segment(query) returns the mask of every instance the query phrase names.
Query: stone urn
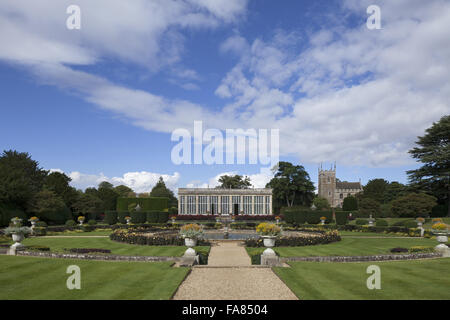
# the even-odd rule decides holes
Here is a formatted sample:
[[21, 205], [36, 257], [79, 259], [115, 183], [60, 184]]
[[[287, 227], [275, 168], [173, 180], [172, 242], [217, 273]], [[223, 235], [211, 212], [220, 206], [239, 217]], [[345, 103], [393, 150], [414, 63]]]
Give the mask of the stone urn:
[[325, 225], [325, 220], [322, 219], [321, 221], [321, 225]]
[[190, 248], [195, 247], [197, 243], [197, 239], [193, 238], [187, 238], [183, 239], [185, 240], [185, 245]]
[[276, 219], [276, 224], [279, 224], [280, 223], [280, 219]]
[[373, 216], [371, 214], [368, 220], [369, 225], [370, 227], [374, 226], [375, 219], [371, 217]]
[[185, 238], [185, 244], [188, 248], [185, 252], [184, 256], [195, 256], [196, 254], [195, 250], [192, 248], [195, 247], [197, 243], [197, 239], [193, 238]]
[[22, 243], [20, 242], [22, 242], [24, 238], [24, 234], [22, 232], [18, 232], [16, 233], [12, 233], [12, 238], [15, 243], [10, 247], [16, 249], [22, 248], [24, 247]]
[[423, 224], [422, 222], [417, 222], [417, 224], [418, 228], [422, 228]]
[[174, 224], [176, 223], [176, 219], [175, 218], [171, 218], [171, 223]]
[[263, 243], [266, 248], [267, 248], [264, 252], [264, 254], [275, 254], [275, 253], [272, 248], [275, 246], [275, 242], [277, 237], [273, 236], [262, 236], [263, 240]]
[[127, 218], [129, 219], [126, 219], [126, 223], [128, 226], [131, 222], [131, 218]]

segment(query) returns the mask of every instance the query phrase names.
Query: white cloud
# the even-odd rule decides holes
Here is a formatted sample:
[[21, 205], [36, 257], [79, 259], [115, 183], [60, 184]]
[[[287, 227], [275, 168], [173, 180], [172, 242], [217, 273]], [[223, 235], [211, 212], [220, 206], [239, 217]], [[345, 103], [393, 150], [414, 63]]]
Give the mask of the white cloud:
[[[234, 21], [245, 13], [245, 2], [193, 0], [187, 1], [135, 1], [131, 2], [81, 1], [80, 5], [87, 21], [79, 34], [58, 29], [67, 2], [43, 1], [35, 4], [15, 0], [0, 3], [0, 59], [28, 65], [42, 82], [70, 89], [96, 105], [130, 119], [134, 125], [159, 132], [170, 132], [176, 128], [192, 128], [193, 120], [202, 120], [209, 128], [280, 128], [281, 155], [297, 155], [303, 163], [337, 160], [341, 164], [380, 166], [404, 164], [409, 160], [406, 152], [431, 123], [450, 111], [450, 63], [450, 37], [450, 3], [444, 0], [424, 1], [378, 1], [382, 11], [382, 30], [368, 30], [364, 24], [349, 30], [344, 24], [337, 26], [339, 33], [325, 29], [309, 35], [309, 46], [301, 52], [296, 52], [296, 33], [279, 31], [269, 40], [253, 39], [248, 50], [217, 87], [216, 96], [233, 100], [221, 109], [203, 106], [189, 101], [165, 98], [146, 91], [119, 86], [101, 77], [72, 69], [67, 64], [91, 64], [110, 56], [155, 68], [162, 65], [176, 65], [180, 60], [184, 38], [179, 28], [212, 28], [221, 23]], [[347, 0], [343, 6], [352, 13], [365, 16], [365, 9], [370, 1]], [[236, 38], [224, 42], [222, 50], [243, 50], [244, 40]], [[196, 74], [188, 71], [179, 73], [189, 81], [183, 84], [189, 89]]]
[[[104, 181], [110, 182], [115, 186], [124, 185], [129, 187], [138, 193], [150, 192], [151, 190], [158, 181], [160, 177], [162, 177], [167, 187], [176, 193], [180, 175], [177, 171], [172, 174], [163, 174], [144, 171], [138, 172], [130, 172], [126, 173], [121, 177], [106, 177], [103, 173], [97, 174], [87, 174], [75, 171], [66, 174], [72, 179], [71, 185], [79, 189], [85, 189], [89, 187], [93, 187], [97, 188], [100, 183]], [[63, 173], [63, 171], [59, 169], [52, 169], [49, 171]]]
[[[220, 185], [218, 181], [221, 176], [226, 175], [236, 175], [241, 173], [236, 172], [238, 171], [231, 171], [227, 172], [222, 172], [211, 178], [207, 182], [203, 182], [198, 180], [189, 182], [186, 186], [188, 188], [214, 188]], [[250, 178], [251, 185], [256, 188], [265, 188], [266, 184], [273, 178], [273, 173], [267, 168], [262, 168], [259, 173], [250, 175], [246, 175]], [[245, 174], [241, 174], [242, 175], [246, 176]]]

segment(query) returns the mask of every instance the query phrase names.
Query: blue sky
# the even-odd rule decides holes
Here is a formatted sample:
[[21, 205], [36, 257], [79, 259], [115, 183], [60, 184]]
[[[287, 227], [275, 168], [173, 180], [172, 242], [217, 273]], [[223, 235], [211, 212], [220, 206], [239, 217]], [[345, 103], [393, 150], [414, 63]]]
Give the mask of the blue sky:
[[[0, 125], [0, 149], [13, 149], [29, 152], [44, 168], [63, 171], [72, 177], [74, 186], [84, 188], [105, 180], [118, 184], [126, 184], [140, 192], [149, 191], [161, 174], [174, 191], [177, 187], [215, 185], [217, 176], [224, 173], [249, 174], [256, 186], [263, 186], [271, 177], [260, 165], [175, 165], [171, 159], [171, 150], [177, 144], [171, 141], [171, 133], [178, 128], [192, 129], [194, 120], [202, 120], [205, 128], [230, 129], [280, 129], [280, 159], [304, 165], [313, 181], [317, 181], [317, 166], [322, 161], [326, 167], [337, 161], [338, 177], [343, 180], [366, 182], [374, 177], [406, 182], [405, 171], [417, 166], [407, 154], [418, 135], [450, 110], [449, 66], [450, 56], [450, 40], [445, 31], [450, 29], [450, 4], [445, 1], [343, 1], [248, 1], [234, 0], [136, 1], [126, 4], [120, 1], [5, 1], [0, 4], [0, 103], [2, 114]], [[76, 2], [81, 10], [81, 30], [66, 29], [66, 7]], [[370, 30], [366, 27], [367, 7], [375, 3], [381, 8], [382, 30]]]

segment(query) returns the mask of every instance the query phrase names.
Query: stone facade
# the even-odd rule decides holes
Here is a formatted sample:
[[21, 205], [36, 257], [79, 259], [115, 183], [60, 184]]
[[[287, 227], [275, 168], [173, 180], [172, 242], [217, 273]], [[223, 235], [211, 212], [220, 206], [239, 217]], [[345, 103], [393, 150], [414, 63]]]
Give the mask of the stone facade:
[[329, 170], [323, 170], [320, 166], [318, 173], [318, 195], [321, 197], [326, 198], [332, 207], [342, 207], [344, 198], [351, 195], [353, 196], [362, 191], [363, 191], [362, 186], [360, 182], [341, 182], [337, 181], [336, 176], [336, 165]]
[[236, 215], [240, 214], [249, 215], [272, 215], [272, 189], [266, 188], [234, 189], [212, 188], [178, 188], [178, 215], [223, 215], [232, 214]]

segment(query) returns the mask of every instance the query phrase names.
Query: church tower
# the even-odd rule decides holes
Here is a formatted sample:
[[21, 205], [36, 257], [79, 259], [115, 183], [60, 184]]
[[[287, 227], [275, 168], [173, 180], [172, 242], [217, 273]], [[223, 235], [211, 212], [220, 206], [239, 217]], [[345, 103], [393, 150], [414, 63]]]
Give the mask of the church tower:
[[332, 166], [330, 170], [323, 170], [321, 164], [318, 170], [318, 196], [322, 197], [327, 199], [329, 203], [333, 208], [334, 204], [334, 199], [336, 188], [336, 164], [334, 164], [334, 169]]

